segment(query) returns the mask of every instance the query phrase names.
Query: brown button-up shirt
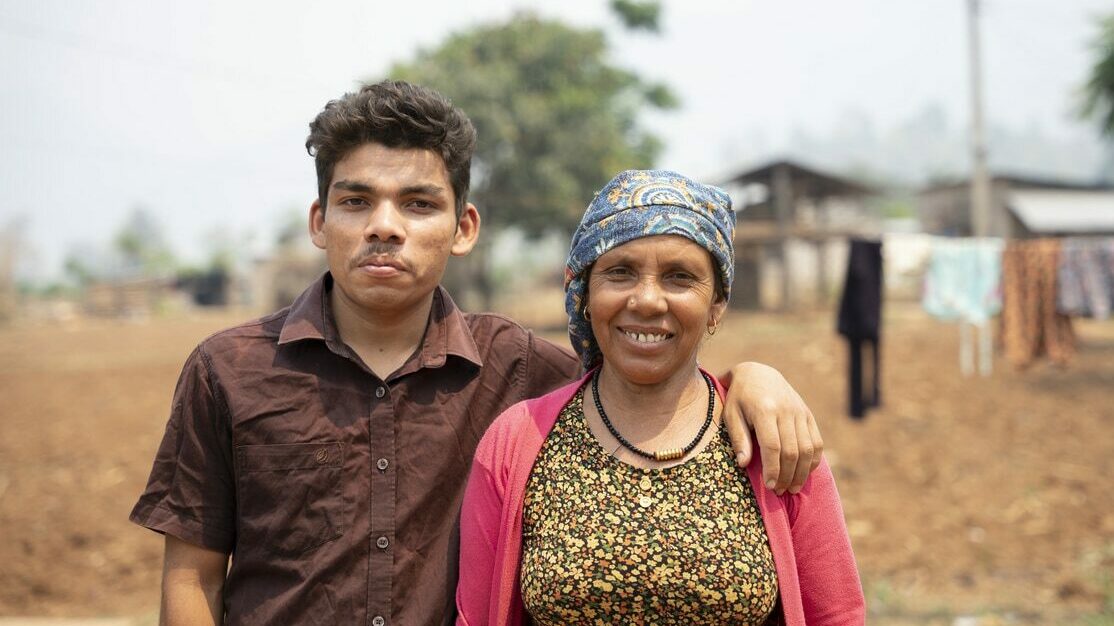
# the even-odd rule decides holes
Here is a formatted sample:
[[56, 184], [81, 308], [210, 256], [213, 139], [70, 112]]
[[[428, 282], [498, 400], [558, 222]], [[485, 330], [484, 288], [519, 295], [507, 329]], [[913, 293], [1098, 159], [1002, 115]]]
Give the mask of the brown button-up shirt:
[[515, 402], [544, 393], [576, 377], [579, 365], [575, 357], [499, 315], [461, 313], [444, 290], [435, 292], [430, 320], [421, 346], [397, 372], [380, 381], [340, 339], [329, 306], [330, 277], [326, 274], [285, 310], [204, 339], [187, 360], [174, 395], [171, 415], [146, 489], [130, 516], [136, 523], [210, 549], [233, 554], [224, 593], [226, 624], [424, 624], [451, 623], [457, 571], [457, 517], [476, 443], [494, 417]]

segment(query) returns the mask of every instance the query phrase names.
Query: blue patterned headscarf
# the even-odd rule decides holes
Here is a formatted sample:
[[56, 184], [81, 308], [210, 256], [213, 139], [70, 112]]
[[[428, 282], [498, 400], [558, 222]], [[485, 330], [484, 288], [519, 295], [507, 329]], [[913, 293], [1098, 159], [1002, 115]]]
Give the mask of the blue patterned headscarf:
[[729, 195], [719, 188], [698, 183], [678, 173], [664, 170], [628, 170], [617, 175], [595, 197], [586, 210], [573, 236], [565, 273], [566, 307], [570, 340], [586, 369], [595, 366], [602, 357], [589, 321], [585, 318], [583, 307], [587, 289], [587, 269], [607, 251], [636, 239], [659, 235], [679, 235], [687, 238], [709, 251], [716, 261], [725, 297], [729, 297], [734, 273], [733, 235], [736, 218]]

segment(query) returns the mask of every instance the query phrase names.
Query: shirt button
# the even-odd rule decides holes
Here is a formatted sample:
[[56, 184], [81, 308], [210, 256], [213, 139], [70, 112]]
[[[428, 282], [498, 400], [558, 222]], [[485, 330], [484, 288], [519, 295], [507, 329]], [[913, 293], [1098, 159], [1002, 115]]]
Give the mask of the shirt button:
[[376, 546], [379, 548], [384, 550], [388, 548], [390, 543], [389, 539], [385, 536], [379, 536], [376, 541]]
[[381, 400], [386, 394], [386, 388], [383, 386], [379, 386], [375, 391], [375, 396]]
[[372, 626], [385, 626], [386, 622], [385, 618], [377, 615], [372, 620]]
[[376, 463], [376, 467], [381, 471], [386, 471], [389, 466], [389, 461], [385, 458], [380, 458]]

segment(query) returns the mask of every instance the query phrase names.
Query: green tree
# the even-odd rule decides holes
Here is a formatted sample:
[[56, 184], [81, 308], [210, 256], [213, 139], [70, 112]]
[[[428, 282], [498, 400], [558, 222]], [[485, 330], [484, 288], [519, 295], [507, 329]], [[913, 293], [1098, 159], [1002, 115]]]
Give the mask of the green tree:
[[640, 29], [655, 33], [660, 32], [659, 22], [661, 8], [660, 1], [611, 0], [610, 7], [624, 23], [627, 28], [634, 30]]
[[1097, 119], [1103, 133], [1114, 141], [1114, 14], [1100, 21], [1100, 34], [1096, 42], [1097, 57], [1086, 85], [1083, 111], [1085, 116]]
[[496, 231], [513, 225], [534, 237], [552, 229], [570, 233], [594, 192], [619, 170], [650, 166], [661, 149], [659, 139], [639, 127], [637, 117], [642, 107], [669, 108], [677, 101], [665, 86], [648, 82], [632, 72], [610, 64], [606, 36], [601, 30], [576, 28], [521, 12], [505, 23], [481, 26], [451, 36], [436, 49], [420, 51], [412, 61], [394, 65], [391, 76], [426, 85], [447, 95], [470, 116], [479, 132], [473, 167], [472, 199], [479, 207], [487, 234], [481, 237], [481, 245], [473, 254], [473, 271], [469, 283], [478, 290], [486, 307], [490, 305], [493, 292], [487, 265], [489, 243]]
[[160, 225], [154, 215], [140, 206], [132, 212], [113, 239], [113, 247], [121, 260], [123, 272], [131, 274], [148, 275], [166, 274], [175, 268], [176, 262], [174, 255], [164, 239]]

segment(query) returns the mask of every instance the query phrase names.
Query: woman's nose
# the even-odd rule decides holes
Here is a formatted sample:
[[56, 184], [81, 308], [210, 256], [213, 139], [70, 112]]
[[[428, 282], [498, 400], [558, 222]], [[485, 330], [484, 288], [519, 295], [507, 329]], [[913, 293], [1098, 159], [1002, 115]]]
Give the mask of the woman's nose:
[[648, 277], [640, 281], [635, 291], [630, 297], [628, 301], [628, 307], [646, 313], [657, 313], [665, 309], [665, 305], [664, 294], [660, 283], [656, 278]]

